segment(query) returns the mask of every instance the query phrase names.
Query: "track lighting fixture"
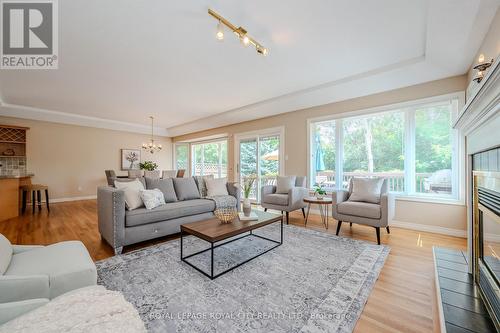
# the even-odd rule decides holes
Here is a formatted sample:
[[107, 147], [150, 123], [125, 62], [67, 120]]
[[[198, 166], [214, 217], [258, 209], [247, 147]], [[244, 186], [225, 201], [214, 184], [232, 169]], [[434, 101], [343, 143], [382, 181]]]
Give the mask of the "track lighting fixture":
[[222, 24], [220, 20], [219, 21], [217, 25], [217, 29], [216, 38], [219, 40], [223, 40], [224, 38], [224, 33]]
[[251, 44], [254, 46], [258, 54], [265, 56], [268, 54], [268, 49], [264, 47], [250, 36], [248, 35], [246, 30], [241, 27], [237, 27], [220, 15], [212, 10], [208, 8], [208, 13], [213, 17], [218, 20], [216, 36], [217, 40], [224, 40], [224, 35], [223, 26], [225, 26], [237, 36], [245, 47]]

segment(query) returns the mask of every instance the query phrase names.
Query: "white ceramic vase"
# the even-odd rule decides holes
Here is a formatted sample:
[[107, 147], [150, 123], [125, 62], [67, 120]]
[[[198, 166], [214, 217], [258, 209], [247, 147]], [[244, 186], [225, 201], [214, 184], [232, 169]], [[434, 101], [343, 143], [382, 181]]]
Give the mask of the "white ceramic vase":
[[250, 216], [251, 212], [251, 203], [249, 198], [245, 198], [243, 201], [243, 212], [246, 217]]

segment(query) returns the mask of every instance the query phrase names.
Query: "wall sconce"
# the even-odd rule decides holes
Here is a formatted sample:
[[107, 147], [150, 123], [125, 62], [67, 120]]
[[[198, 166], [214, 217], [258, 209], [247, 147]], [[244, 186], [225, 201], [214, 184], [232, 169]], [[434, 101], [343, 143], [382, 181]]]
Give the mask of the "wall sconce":
[[477, 65], [472, 68], [477, 71], [477, 73], [473, 80], [477, 83], [480, 83], [484, 77], [485, 71], [487, 69], [492, 65], [494, 60], [492, 58], [490, 62], [485, 62], [484, 59], [485, 59], [483, 54], [480, 54]]

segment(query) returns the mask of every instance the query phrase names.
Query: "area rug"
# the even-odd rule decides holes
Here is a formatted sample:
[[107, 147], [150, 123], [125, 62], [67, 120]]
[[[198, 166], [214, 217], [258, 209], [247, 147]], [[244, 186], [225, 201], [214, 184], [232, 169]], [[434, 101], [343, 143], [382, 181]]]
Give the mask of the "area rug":
[[[97, 262], [98, 283], [109, 289], [122, 292], [126, 299], [133, 304], [150, 332], [352, 332], [388, 254], [390, 249], [386, 246], [336, 236], [323, 232], [292, 226], [284, 226], [284, 244], [216, 279], [211, 280], [180, 260], [180, 242], [175, 240]], [[274, 244], [257, 237], [249, 236], [219, 247], [215, 251], [214, 269], [216, 273], [248, 258]], [[184, 239], [184, 255], [209, 247], [208, 243], [191, 236]], [[254, 232], [273, 239], [279, 239], [279, 224], [272, 224]], [[209, 251], [191, 258], [191, 262], [208, 270], [210, 262]]]

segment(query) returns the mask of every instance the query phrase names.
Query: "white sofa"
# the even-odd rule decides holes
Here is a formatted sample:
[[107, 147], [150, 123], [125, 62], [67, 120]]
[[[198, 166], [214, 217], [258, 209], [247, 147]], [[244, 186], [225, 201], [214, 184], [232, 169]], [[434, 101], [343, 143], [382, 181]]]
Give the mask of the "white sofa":
[[67, 241], [45, 246], [32, 246], [12, 245], [6, 237], [0, 234], [0, 323], [47, 303], [51, 299], [72, 290], [87, 286], [96, 285], [97, 281], [97, 275], [96, 268], [85, 246], [80, 241]]

